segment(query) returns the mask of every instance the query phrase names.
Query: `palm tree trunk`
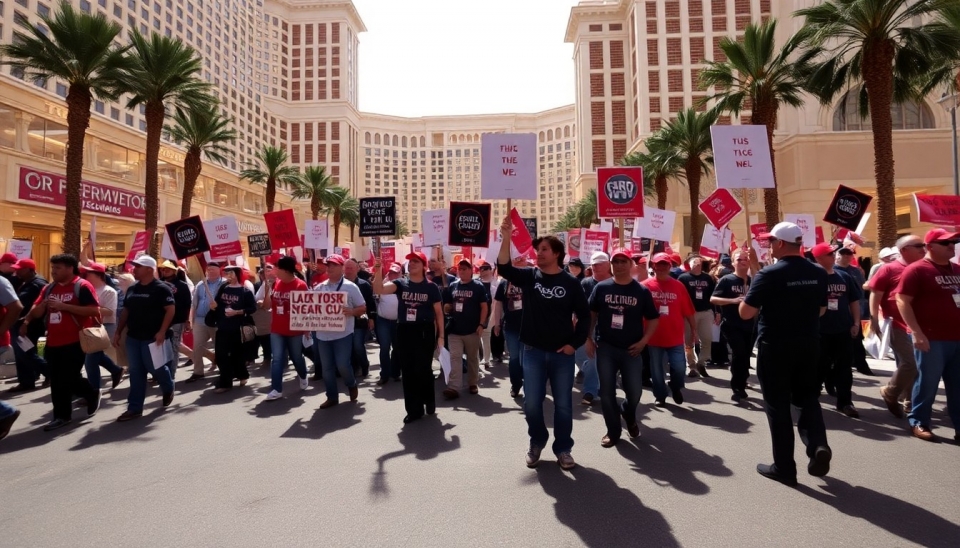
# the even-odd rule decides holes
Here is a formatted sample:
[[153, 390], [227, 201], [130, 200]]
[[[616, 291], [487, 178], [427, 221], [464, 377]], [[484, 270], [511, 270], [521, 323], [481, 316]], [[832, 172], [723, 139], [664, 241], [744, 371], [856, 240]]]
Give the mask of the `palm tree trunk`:
[[334, 237], [335, 235], [334, 241], [335, 247], [339, 247], [339, 240], [340, 218], [340, 213], [339, 209], [335, 209], [333, 217], [334, 229]]
[[318, 220], [319, 215], [321, 207], [320, 200], [319, 196], [312, 196], [311, 199], [311, 212], [313, 220]]
[[667, 178], [664, 176], [660, 176], [655, 179], [655, 188], [657, 199], [658, 209], [665, 210], [668, 196], [668, 187]]
[[697, 206], [699, 204], [700, 196], [701, 166], [699, 157], [691, 157], [686, 160], [685, 170], [691, 206], [690, 226], [691, 234], [691, 246], [694, 252], [699, 252], [700, 245], [702, 237], [702, 229], [700, 216]]
[[[767, 229], [771, 230], [780, 220], [780, 209], [775, 157], [773, 143], [773, 138], [777, 120], [777, 105], [775, 101], [765, 99], [753, 101], [754, 109], [751, 116], [751, 124], [766, 126], [774, 183], [773, 188], [768, 188], [763, 190], [765, 219]], [[750, 196], [744, 196], [745, 201]]]
[[[158, 165], [161, 133], [165, 114], [162, 102], [156, 101], [151, 101], [146, 104], [145, 110], [146, 126], [146, 163], [145, 196], [146, 207], [145, 229], [150, 235], [155, 236], [159, 221], [159, 190]], [[150, 256], [159, 257], [159, 238], [151, 237]]]
[[864, 50], [864, 62], [863, 69], [865, 86], [869, 97], [869, 108], [872, 124], [875, 160], [875, 173], [877, 192], [878, 246], [882, 247], [893, 246], [897, 238], [895, 179], [892, 133], [893, 128], [891, 110], [893, 94], [893, 83], [892, 66], [894, 55], [893, 45], [888, 40], [876, 44]]
[[82, 210], [81, 193], [81, 187], [85, 133], [89, 125], [92, 97], [88, 89], [75, 85], [71, 85], [67, 96], [68, 114], [68, 145], [66, 159], [66, 200], [63, 229], [63, 252], [79, 257], [81, 252], [81, 214]]
[[201, 172], [202, 166], [199, 149], [195, 149], [191, 148], [186, 155], [184, 163], [184, 185], [181, 209], [181, 219], [190, 217], [191, 213], [192, 199], [194, 194], [196, 183]]
[[276, 195], [276, 177], [268, 177], [266, 183], [266, 188], [265, 197], [267, 212], [272, 212], [274, 211]]

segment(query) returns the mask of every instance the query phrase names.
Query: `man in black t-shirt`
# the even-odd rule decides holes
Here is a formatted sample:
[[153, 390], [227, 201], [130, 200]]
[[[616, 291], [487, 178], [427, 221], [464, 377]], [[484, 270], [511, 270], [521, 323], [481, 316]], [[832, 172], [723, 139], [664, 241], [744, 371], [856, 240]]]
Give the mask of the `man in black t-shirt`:
[[[632, 262], [629, 252], [615, 251], [611, 259], [614, 278], [598, 283], [589, 298], [591, 312], [591, 332], [595, 332], [595, 341], [590, 339], [586, 342], [587, 352], [590, 357], [596, 357], [600, 383], [601, 405], [607, 430], [601, 441], [602, 447], [611, 447], [617, 443], [622, 432], [621, 417], [626, 421], [629, 435], [634, 438], [641, 434], [635, 412], [642, 394], [642, 352], [659, 323], [659, 314], [649, 290], [631, 277]], [[616, 404], [617, 373], [622, 376], [622, 384], [626, 397], [621, 407]]]
[[181, 279], [178, 266], [170, 260], [165, 260], [158, 269], [161, 280], [170, 287], [174, 296], [175, 306], [175, 313], [170, 327], [172, 346], [174, 350], [174, 358], [170, 364], [171, 377], [175, 379], [175, 374], [179, 360], [179, 352], [183, 335], [188, 325], [192, 300], [189, 286]]
[[[520, 332], [523, 309], [522, 288], [504, 279], [499, 282], [495, 298], [495, 311], [493, 316], [494, 326], [494, 334], [501, 332], [506, 344], [509, 355], [508, 367], [511, 385], [510, 396], [514, 398], [520, 397], [520, 391], [523, 386], [523, 368], [521, 363], [522, 347], [520, 340]], [[514, 266], [521, 267], [526, 263], [524, 257], [519, 257], [514, 260]]]
[[860, 331], [860, 302], [862, 298], [862, 292], [858, 284], [846, 273], [834, 268], [835, 260], [835, 247], [828, 243], [821, 243], [813, 247], [811, 252], [816, 261], [827, 272], [827, 309], [820, 319], [820, 338], [819, 379], [828, 384], [828, 390], [834, 387], [837, 400], [836, 408], [849, 418], [858, 418], [859, 414], [852, 403], [852, 371], [851, 366], [854, 342]]
[[156, 261], [148, 255], [144, 255], [131, 262], [134, 266], [133, 274], [137, 282], [127, 290], [124, 300], [124, 307], [119, 320], [113, 342], [119, 348], [122, 333], [127, 330], [126, 347], [129, 363], [130, 391], [128, 397], [128, 408], [116, 421], [123, 422], [141, 417], [146, 393], [147, 373], [152, 373], [159, 383], [163, 394], [162, 401], [163, 407], [169, 406], [173, 399], [174, 385], [170, 365], [176, 354], [171, 342], [170, 328], [175, 314], [175, 300], [170, 286], [155, 277]]
[[771, 231], [760, 235], [758, 239], [768, 241], [771, 254], [779, 261], [775, 264], [764, 268], [756, 274], [744, 300], [739, 306], [740, 316], [746, 320], [759, 315], [757, 368], [773, 443], [774, 464], [758, 464], [757, 471], [762, 475], [790, 486], [798, 484], [794, 451], [792, 404], [801, 410], [796, 424], [809, 457], [808, 472], [815, 477], [828, 474], [832, 452], [829, 448], [819, 400], [819, 380], [817, 370], [819, 342], [819, 321], [827, 307], [827, 274], [822, 268], [806, 260], [800, 253], [803, 233], [796, 224], [784, 222], [775, 225]]
[[489, 301], [486, 288], [478, 281], [473, 279], [473, 266], [469, 260], [464, 259], [459, 262], [458, 267], [459, 279], [443, 291], [444, 312], [451, 317], [448, 336], [451, 364], [451, 369], [446, 388], [443, 392], [445, 398], [451, 400], [459, 397], [459, 391], [462, 385], [463, 367], [463, 353], [467, 355], [469, 392], [473, 394], [478, 394], [480, 340], [481, 334], [486, 327], [489, 314]]
[[710, 303], [720, 307], [722, 320], [721, 331], [731, 350], [731, 378], [730, 385], [733, 392], [732, 399], [738, 403], [749, 398], [746, 391], [751, 353], [754, 343], [755, 319], [742, 319], [739, 313], [739, 304], [743, 302], [751, 281], [748, 275], [750, 264], [749, 252], [744, 250], [736, 250], [733, 255], [735, 266], [734, 272], [721, 278], [714, 289]]
[[694, 320], [700, 345], [699, 357], [695, 352], [695, 347], [693, 343], [692, 330], [689, 325], [685, 325], [685, 348], [688, 365], [690, 369], [688, 376], [693, 377], [703, 376], [708, 377], [706, 366], [711, 360], [712, 331], [715, 320], [714, 308], [709, 302], [716, 284], [714, 278], [704, 271], [703, 258], [695, 256], [689, 260], [690, 270], [680, 275], [678, 279], [686, 288], [694, 306]]

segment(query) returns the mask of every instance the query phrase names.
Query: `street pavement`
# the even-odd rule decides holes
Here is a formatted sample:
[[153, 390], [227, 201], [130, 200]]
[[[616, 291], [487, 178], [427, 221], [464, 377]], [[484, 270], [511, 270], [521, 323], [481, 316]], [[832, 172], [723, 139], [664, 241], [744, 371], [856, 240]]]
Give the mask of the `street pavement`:
[[359, 402], [351, 404], [341, 383], [341, 405], [319, 411], [324, 395], [321, 383], [302, 393], [288, 370], [282, 400], [267, 403], [269, 368], [253, 369], [250, 386], [215, 396], [207, 383], [179, 384], [172, 407], [161, 410], [159, 389], [151, 388], [143, 418], [129, 423], [113, 422], [122, 413], [130, 384], [125, 379], [94, 418], [85, 419], [85, 409], [75, 409], [73, 426], [49, 434], [40, 429], [50, 418], [49, 390], [4, 397], [23, 411], [10, 436], [0, 443], [0, 545], [5, 547], [114, 546], [150, 547], [285, 546], [666, 546], [960, 546], [960, 448], [945, 412], [942, 390], [934, 414], [934, 426], [947, 442], [934, 444], [910, 438], [904, 421], [890, 416], [877, 391], [892, 369], [892, 362], [871, 362], [878, 377], [855, 376], [855, 402], [863, 418], [853, 421], [833, 410], [833, 397], [821, 397], [834, 456], [829, 478], [810, 478], [798, 439], [799, 488], [786, 487], [757, 475], [755, 464], [771, 460], [769, 435], [758, 391], [751, 389], [749, 404], [737, 406], [729, 398], [729, 371], [713, 368], [710, 379], [688, 381], [684, 405], [656, 409], [647, 390], [641, 400], [642, 436], [605, 450], [598, 443], [605, 430], [598, 402], [592, 409], [579, 405], [580, 387], [575, 388], [574, 430], [576, 470], [563, 473], [547, 448], [540, 467], [532, 471], [523, 464], [528, 441], [520, 401], [510, 399], [506, 364], [497, 364], [482, 378], [480, 394], [445, 403], [438, 392], [438, 415], [405, 425], [401, 383], [376, 386], [377, 366], [361, 385]]

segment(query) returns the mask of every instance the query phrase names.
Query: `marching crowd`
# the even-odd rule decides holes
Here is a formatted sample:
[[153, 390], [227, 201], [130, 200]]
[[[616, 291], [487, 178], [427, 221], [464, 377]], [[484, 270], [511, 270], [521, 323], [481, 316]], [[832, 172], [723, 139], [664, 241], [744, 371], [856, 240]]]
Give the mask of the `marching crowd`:
[[[288, 255], [263, 265], [254, 280], [242, 266], [208, 262], [204, 279], [193, 285], [180, 264], [144, 255], [130, 262], [131, 271], [113, 276], [104, 265], [64, 254], [51, 257], [50, 282], [37, 273], [34, 261], [7, 254], [0, 259], [0, 347], [13, 346], [18, 382], [10, 394], [50, 387], [53, 411], [47, 432], [70, 424], [75, 401], [81, 398], [90, 417], [98, 411], [102, 397], [101, 367], [108, 372], [112, 389], [127, 375], [131, 386], [120, 422], [141, 418], [149, 384], [159, 385], [163, 408], [172, 404], [181, 353], [193, 368], [185, 383], [194, 383], [219, 370], [212, 391], [219, 394], [246, 384], [261, 350], [272, 381], [266, 401], [283, 398], [285, 369], [292, 361], [300, 390], [309, 388], [307, 360], [314, 362], [313, 380], [325, 383], [324, 410], [339, 403], [341, 380], [351, 401], [358, 400], [358, 382], [370, 373], [365, 344], [374, 334], [379, 345], [380, 384], [402, 381], [407, 424], [436, 412], [434, 361], [443, 347], [449, 351], [450, 367], [441, 396], [448, 400], [479, 392], [480, 367], [507, 361], [511, 397], [522, 399], [530, 440], [526, 466], [537, 467], [549, 438], [542, 408], [549, 384], [554, 406], [552, 451], [562, 469], [573, 469], [572, 407], [574, 382], [582, 382], [581, 404], [600, 404], [606, 428], [600, 444], [613, 447], [623, 435], [640, 436], [637, 410], [644, 385], [651, 388], [656, 406], [683, 405], [686, 377], [708, 377], [710, 367], [730, 367], [732, 400], [746, 401], [751, 356], [756, 355], [758, 377], [773, 442], [773, 464], [757, 466], [759, 474], [795, 486], [794, 423], [806, 448], [810, 475], [827, 475], [832, 457], [820, 406], [822, 390], [843, 416], [858, 418], [852, 394], [853, 369], [869, 375], [860, 322], [869, 318], [873, 336], [888, 336], [898, 368], [879, 394], [894, 417], [907, 418], [912, 436], [932, 442], [931, 410], [941, 380], [945, 383], [949, 414], [955, 428], [960, 429], [960, 267], [953, 261], [960, 234], [934, 228], [923, 237], [910, 235], [881, 252], [879, 265], [857, 264], [853, 250], [825, 242], [804, 250], [800, 228], [784, 222], [759, 237], [767, 243], [773, 260], [761, 265], [753, 248], [738, 249], [714, 262], [697, 255], [645, 254], [624, 249], [566, 260], [564, 243], [552, 235], [534, 240], [535, 259], [511, 258], [509, 217], [500, 228], [504, 236], [495, 265], [463, 259], [448, 272], [443, 258], [412, 251], [402, 263], [369, 265], [335, 254], [304, 265]], [[346, 293], [343, 330], [304, 332], [291, 323], [291, 294], [300, 291]], [[7, 435], [21, 412], [0, 399], [0, 439]], [[795, 424], [791, 414], [792, 405], [801, 411]], [[618, 386], [626, 397], [618, 403]]]

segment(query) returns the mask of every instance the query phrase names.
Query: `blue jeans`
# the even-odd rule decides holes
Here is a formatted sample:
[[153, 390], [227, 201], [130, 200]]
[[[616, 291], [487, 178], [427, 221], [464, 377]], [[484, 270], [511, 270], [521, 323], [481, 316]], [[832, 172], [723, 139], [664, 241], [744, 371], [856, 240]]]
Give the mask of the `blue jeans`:
[[599, 398], [600, 385], [599, 376], [597, 368], [596, 360], [588, 357], [586, 351], [585, 343], [576, 350], [575, 357], [576, 362], [583, 374], [583, 393], [591, 395]]
[[[628, 350], [610, 346], [601, 343], [597, 350], [597, 365], [600, 378], [600, 396], [602, 411], [608, 434], [612, 439], [619, 439], [622, 432], [621, 415], [630, 427], [636, 423], [636, 412], [642, 393], [642, 382], [643, 360], [642, 356], [631, 356]], [[616, 396], [618, 371], [621, 375], [623, 388], [626, 396], [622, 406], [618, 406]]]
[[[100, 389], [101, 385], [101, 377], [100, 368], [102, 367], [112, 374], [122, 373], [122, 369], [103, 351], [86, 354], [84, 366], [86, 373], [87, 379], [94, 389]], [[104, 324], [111, 341], [113, 340], [116, 324]]]
[[288, 357], [292, 361], [300, 379], [306, 379], [307, 373], [305, 361], [302, 350], [303, 346], [303, 339], [302, 335], [287, 336], [274, 333], [270, 333], [271, 349], [271, 389], [282, 393], [282, 378], [288, 362]]
[[[152, 374], [158, 381], [163, 394], [173, 393], [174, 386], [168, 363], [158, 367], [153, 364], [150, 351], [148, 347], [154, 340], [138, 340], [127, 336], [126, 347], [129, 365], [129, 375], [131, 386], [128, 398], [128, 412], [135, 413], [142, 413], [146, 393], [148, 372]], [[165, 343], [170, 346], [170, 340]]]
[[940, 379], [944, 380], [948, 411], [955, 430], [960, 431], [960, 341], [930, 341], [930, 350], [926, 352], [915, 351], [917, 367], [919, 374], [914, 384], [911, 398], [912, 408], [908, 415], [909, 425], [930, 427], [932, 406], [936, 396]]
[[366, 352], [365, 343], [370, 331], [365, 327], [361, 328], [357, 328], [354, 330], [352, 343], [352, 351], [357, 362], [355, 366], [359, 367], [363, 374], [367, 374], [369, 370], [369, 361]]
[[352, 364], [353, 346], [354, 336], [348, 335], [332, 341], [321, 341], [314, 338], [314, 354], [319, 357], [323, 373], [323, 378], [325, 385], [327, 398], [333, 401], [338, 401], [339, 397], [336, 378], [337, 370], [348, 388], [356, 387], [357, 383]]
[[672, 390], [678, 390], [684, 388], [685, 362], [684, 346], [682, 344], [672, 347], [663, 347], [649, 346], [651, 363], [650, 369], [654, 395], [656, 400], [664, 400], [668, 394], [665, 382], [665, 367], [669, 365], [670, 371], [670, 386]]
[[4, 401], [0, 399], [0, 420], [1, 420], [13, 415], [17, 410], [16, 408]]
[[545, 351], [524, 344], [522, 363], [525, 386], [524, 411], [532, 444], [541, 448], [545, 447], [549, 437], [543, 413], [543, 405], [546, 395], [546, 385], [549, 380], [554, 404], [554, 432], [555, 438], [552, 449], [555, 454], [570, 452], [574, 444], [572, 437], [572, 394], [575, 364], [574, 356], [552, 351]]
[[381, 369], [380, 378], [384, 379], [391, 378], [400, 378], [401, 374], [398, 364], [394, 365], [391, 354], [393, 349], [393, 340], [395, 339], [397, 327], [397, 321], [387, 319], [377, 316], [375, 320], [375, 325], [376, 337], [379, 345], [380, 367]]
[[522, 363], [522, 352], [523, 346], [520, 341], [519, 336], [519, 332], [510, 330], [503, 329], [502, 332], [509, 355], [509, 362], [508, 367], [511, 385], [512, 390], [519, 392], [523, 388], [524, 373]]

